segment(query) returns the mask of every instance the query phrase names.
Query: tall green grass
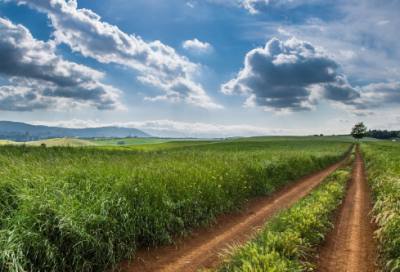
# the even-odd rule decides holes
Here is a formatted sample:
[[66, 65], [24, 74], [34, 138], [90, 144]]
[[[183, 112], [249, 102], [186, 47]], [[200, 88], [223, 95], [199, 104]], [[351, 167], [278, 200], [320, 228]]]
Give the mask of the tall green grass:
[[268, 142], [263, 145], [258, 143], [246, 143], [227, 145], [215, 144], [213, 149], [190, 147], [150, 152], [108, 150], [91, 147], [59, 147], [45, 148], [41, 147], [7, 146], [0, 148], [0, 271], [95, 271], [118, 265], [121, 260], [132, 258], [136, 249], [142, 246], [169, 244], [174, 236], [186, 234], [191, 228], [201, 226], [213, 220], [217, 215], [230, 210], [240, 209], [246, 201], [257, 196], [269, 194], [279, 187], [303, 175], [338, 161], [344, 157], [350, 145], [345, 143], [289, 142]]
[[316, 245], [323, 239], [326, 232], [332, 229], [333, 218], [332, 213], [342, 201], [345, 194], [346, 183], [350, 179], [351, 171], [351, 167], [346, 167], [338, 170], [331, 174], [321, 185], [314, 189], [304, 198], [295, 203], [290, 209], [282, 211], [278, 214], [270, 221], [266, 223], [264, 229], [258, 232], [257, 235], [245, 244], [231, 247], [225, 257], [224, 261], [220, 263], [217, 272], [226, 272], [230, 271], [241, 272], [260, 272], [269, 271], [279, 272], [312, 271], [313, 265], [307, 262], [307, 258], [312, 254]]
[[376, 234], [380, 244], [379, 248], [381, 255], [382, 267], [384, 271], [400, 271], [400, 147], [399, 143], [383, 142], [385, 143], [365, 143], [361, 144], [361, 149], [362, 155], [366, 164], [368, 179], [372, 187], [374, 199], [374, 209], [375, 219], [378, 224], [379, 228]]

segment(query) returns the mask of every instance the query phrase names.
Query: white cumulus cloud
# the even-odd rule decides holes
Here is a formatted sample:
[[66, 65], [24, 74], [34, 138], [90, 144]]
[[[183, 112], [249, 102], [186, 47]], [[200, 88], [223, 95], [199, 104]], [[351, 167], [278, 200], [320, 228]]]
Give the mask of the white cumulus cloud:
[[[178, 55], [174, 49], [157, 41], [146, 43], [138, 36], [126, 34], [116, 26], [102, 21], [99, 15], [88, 9], [78, 9], [76, 0], [36, 0], [12, 0], [22, 4], [26, 3], [30, 6], [48, 14], [51, 24], [56, 29], [53, 33], [56, 43], [63, 43], [71, 47], [74, 52], [80, 52], [83, 56], [93, 58], [102, 63], [116, 63], [131, 67], [141, 72], [140, 81], [149, 84], [162, 88], [167, 93], [165, 97], [171, 101], [182, 101], [204, 107], [213, 108], [222, 108], [222, 106], [213, 103], [207, 95], [200, 84], [193, 82], [191, 74], [198, 69], [198, 65], [189, 61], [186, 57]], [[185, 90], [183, 93], [178, 90]]]
[[52, 41], [45, 42], [34, 39], [28, 29], [21, 25], [15, 25], [7, 19], [0, 18], [0, 75], [9, 79], [11, 86], [0, 86], [0, 110], [13, 111], [30, 111], [38, 109], [60, 108], [62, 106], [82, 105], [93, 106], [100, 110], [123, 108], [118, 99], [119, 90], [98, 82], [104, 75], [104, 73], [94, 70], [86, 66], [63, 60], [60, 56], [55, 55], [56, 44]]
[[183, 43], [183, 48], [196, 53], [204, 53], [210, 51], [212, 48], [210, 44], [201, 42], [197, 39], [193, 39], [195, 40], [188, 40]]
[[[264, 48], [258, 48], [251, 51], [245, 56], [245, 67], [238, 73], [237, 77], [222, 85], [221, 92], [227, 94], [239, 94], [250, 96], [245, 105], [251, 107], [260, 107], [266, 110], [284, 113], [307, 111], [313, 109], [317, 102], [317, 94], [314, 90], [316, 84], [331, 83], [335, 83], [337, 77], [334, 72], [337, 69], [338, 65], [322, 48], [318, 48], [307, 42], [298, 40], [294, 38], [283, 42], [275, 38], [269, 41]], [[341, 99], [338, 95], [335, 99]]]

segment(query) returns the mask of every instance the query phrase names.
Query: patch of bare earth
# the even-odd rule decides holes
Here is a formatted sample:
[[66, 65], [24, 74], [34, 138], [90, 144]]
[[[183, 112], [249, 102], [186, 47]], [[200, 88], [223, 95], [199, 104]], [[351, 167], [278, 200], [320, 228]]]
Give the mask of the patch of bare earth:
[[175, 239], [173, 245], [158, 247], [142, 248], [136, 253], [135, 260], [123, 264], [122, 271], [133, 271], [137, 272], [148, 271], [155, 271], [184, 272], [197, 271], [201, 268], [205, 269], [214, 268], [219, 261], [219, 253], [222, 253], [225, 248], [233, 243], [244, 243], [258, 229], [263, 226], [265, 220], [267, 220], [281, 209], [289, 207], [293, 202], [298, 200], [303, 197], [336, 169], [345, 162], [347, 158], [326, 168], [305, 176], [298, 180], [291, 182], [288, 186], [278, 189], [273, 195], [259, 198], [249, 203], [245, 212], [231, 212], [223, 215], [218, 218], [211, 228], [202, 228], [195, 230], [187, 237], [179, 239]]
[[371, 194], [371, 189], [366, 179], [364, 163], [357, 149], [355, 168], [354, 168], [351, 181], [348, 185], [347, 194], [345, 199], [341, 205], [339, 211], [335, 214], [334, 229], [327, 237], [325, 244], [322, 246], [319, 258], [315, 263], [317, 267], [315, 271], [322, 272], [322, 271], [349, 272], [364, 272], [375, 271], [377, 267], [374, 264], [376, 256], [375, 254], [376, 248], [374, 238], [374, 232], [376, 229], [376, 225], [370, 221], [372, 220], [370, 213], [372, 209]]

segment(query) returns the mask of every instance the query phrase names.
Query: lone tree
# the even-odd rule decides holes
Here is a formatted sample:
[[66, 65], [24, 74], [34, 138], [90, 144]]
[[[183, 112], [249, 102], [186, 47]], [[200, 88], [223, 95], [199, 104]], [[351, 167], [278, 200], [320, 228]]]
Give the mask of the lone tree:
[[363, 139], [361, 138], [365, 137], [367, 128], [366, 127], [363, 123], [364, 122], [360, 122], [356, 124], [355, 124], [350, 134], [358, 141], [358, 139]]

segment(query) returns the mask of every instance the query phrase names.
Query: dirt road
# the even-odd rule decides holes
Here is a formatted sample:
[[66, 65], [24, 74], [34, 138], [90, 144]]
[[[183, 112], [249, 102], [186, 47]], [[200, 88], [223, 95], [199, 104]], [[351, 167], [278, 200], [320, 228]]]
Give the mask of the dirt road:
[[314, 173], [307, 175], [300, 179], [292, 182], [287, 186], [278, 190], [271, 196], [265, 197], [261, 197], [249, 203], [248, 207], [245, 212], [239, 213], [227, 213], [218, 218], [213, 228], [202, 228], [194, 231], [188, 237], [181, 239], [176, 239], [174, 245], [168, 246], [147, 248], [139, 250], [136, 255], [136, 259], [129, 264], [125, 263], [122, 267], [123, 271], [133, 271], [137, 272], [146, 271], [185, 272], [196, 271], [201, 268], [214, 268], [219, 261], [218, 256], [226, 246], [234, 242], [239, 243], [243, 243], [254, 233], [256, 229], [263, 226], [263, 222], [281, 209], [289, 207], [291, 203], [303, 197], [326, 177], [342, 164], [343, 164], [348, 157], [344, 160]]
[[326, 241], [319, 255], [319, 260], [315, 263], [317, 267], [316, 271], [323, 272], [327, 271], [344, 272], [371, 272], [376, 270], [374, 263], [376, 255], [375, 256], [374, 232], [376, 228], [375, 224], [371, 223], [371, 217], [369, 214], [372, 208], [371, 197], [371, 190], [366, 180], [364, 163], [357, 150], [356, 163], [348, 189], [347, 196], [336, 215], [334, 224], [335, 228], [327, 237]]

